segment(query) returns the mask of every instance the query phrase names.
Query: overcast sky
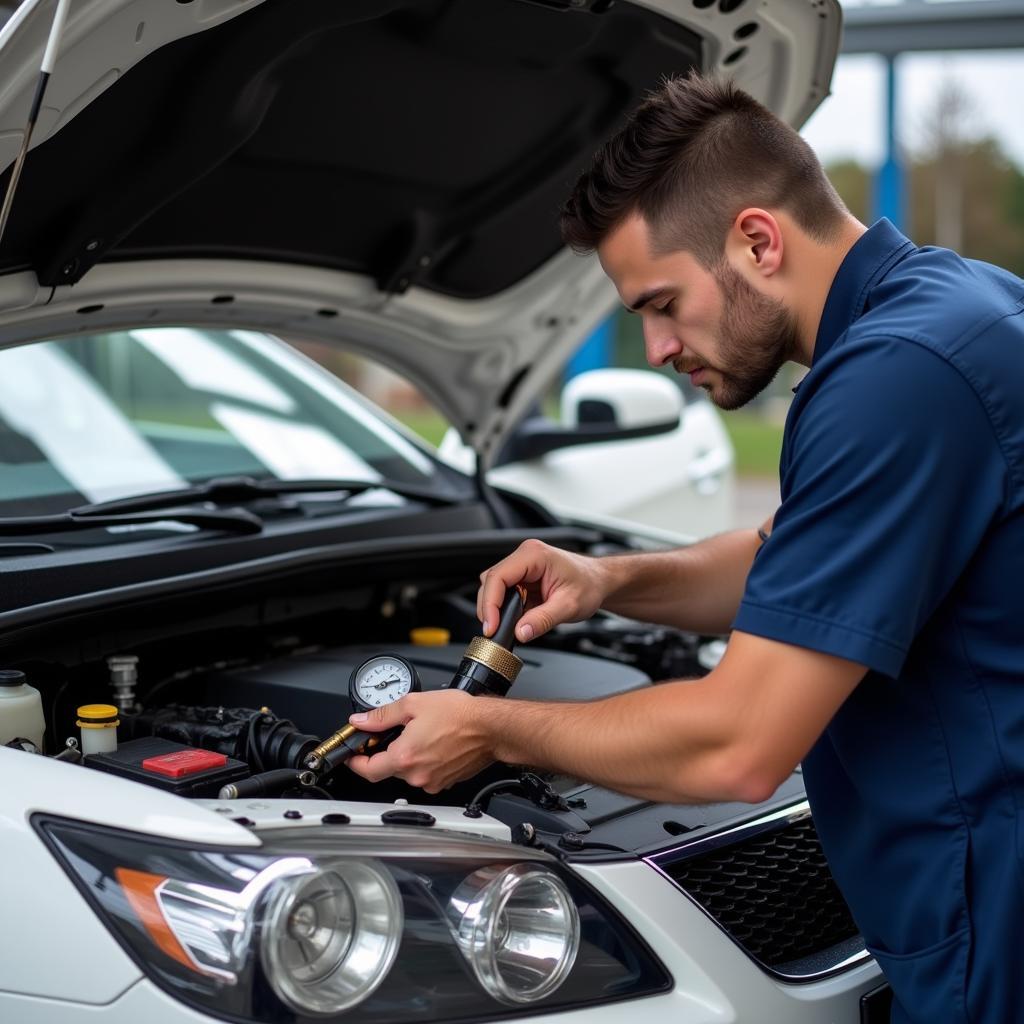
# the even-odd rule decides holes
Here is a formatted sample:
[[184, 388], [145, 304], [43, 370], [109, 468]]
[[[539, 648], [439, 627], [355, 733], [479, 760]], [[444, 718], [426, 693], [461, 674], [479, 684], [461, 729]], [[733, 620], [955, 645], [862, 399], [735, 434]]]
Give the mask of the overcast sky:
[[[1024, 50], [937, 54], [905, 54], [897, 59], [898, 76], [899, 138], [903, 145], [913, 148], [920, 144], [922, 122], [931, 105], [937, 86], [944, 76], [954, 78], [971, 97], [977, 134], [993, 134], [1001, 141], [1004, 150], [1024, 171]], [[881, 161], [884, 150], [885, 72], [883, 59], [869, 55], [841, 56], [833, 78], [832, 92], [806, 124], [801, 132], [825, 164], [847, 156], [873, 168]]]

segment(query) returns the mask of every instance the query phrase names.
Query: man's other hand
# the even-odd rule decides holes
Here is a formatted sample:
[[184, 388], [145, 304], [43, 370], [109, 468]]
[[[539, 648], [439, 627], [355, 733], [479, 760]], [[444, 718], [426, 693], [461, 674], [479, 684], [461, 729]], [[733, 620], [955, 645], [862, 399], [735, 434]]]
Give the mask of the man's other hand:
[[547, 632], [559, 623], [581, 621], [589, 618], [598, 610], [606, 596], [607, 584], [600, 559], [570, 553], [535, 540], [528, 540], [521, 544], [512, 554], [481, 574], [477, 602], [477, 615], [482, 623], [484, 636], [491, 636], [497, 628], [501, 603], [508, 588], [522, 583], [528, 592], [527, 610], [515, 628], [518, 642], [526, 642]]
[[386, 706], [350, 716], [350, 723], [361, 730], [377, 733], [402, 725], [405, 729], [384, 751], [371, 756], [355, 755], [348, 762], [349, 769], [372, 783], [395, 776], [429, 793], [434, 794], [476, 774], [494, 760], [481, 714], [491, 702], [457, 690], [412, 693]]

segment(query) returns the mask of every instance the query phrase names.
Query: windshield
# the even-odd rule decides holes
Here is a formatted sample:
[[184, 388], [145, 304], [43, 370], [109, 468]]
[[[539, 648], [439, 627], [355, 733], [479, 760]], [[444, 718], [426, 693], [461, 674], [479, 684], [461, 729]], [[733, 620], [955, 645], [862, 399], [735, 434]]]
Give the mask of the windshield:
[[182, 487], [227, 475], [285, 479], [337, 477], [371, 482], [382, 479], [425, 485], [437, 472], [431, 459], [352, 390], [277, 338], [255, 332], [163, 326], [41, 342], [0, 351], [0, 510], [4, 515], [58, 511], [81, 504]]

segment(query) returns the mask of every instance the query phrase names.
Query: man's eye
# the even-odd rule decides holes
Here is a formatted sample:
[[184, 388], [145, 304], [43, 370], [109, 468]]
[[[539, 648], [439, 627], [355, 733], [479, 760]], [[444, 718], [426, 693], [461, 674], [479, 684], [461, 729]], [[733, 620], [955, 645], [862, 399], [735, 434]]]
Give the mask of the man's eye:
[[668, 315], [673, 311], [675, 304], [675, 299], [673, 299], [661, 307], [657, 307], [657, 312]]

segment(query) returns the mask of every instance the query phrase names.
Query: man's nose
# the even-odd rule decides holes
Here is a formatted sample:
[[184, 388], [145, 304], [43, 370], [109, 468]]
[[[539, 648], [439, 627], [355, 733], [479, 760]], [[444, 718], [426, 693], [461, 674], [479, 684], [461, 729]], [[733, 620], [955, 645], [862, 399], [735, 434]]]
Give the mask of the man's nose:
[[645, 321], [644, 328], [645, 356], [650, 367], [658, 368], [670, 362], [682, 352], [682, 346], [675, 336], [674, 332], [649, 321]]

